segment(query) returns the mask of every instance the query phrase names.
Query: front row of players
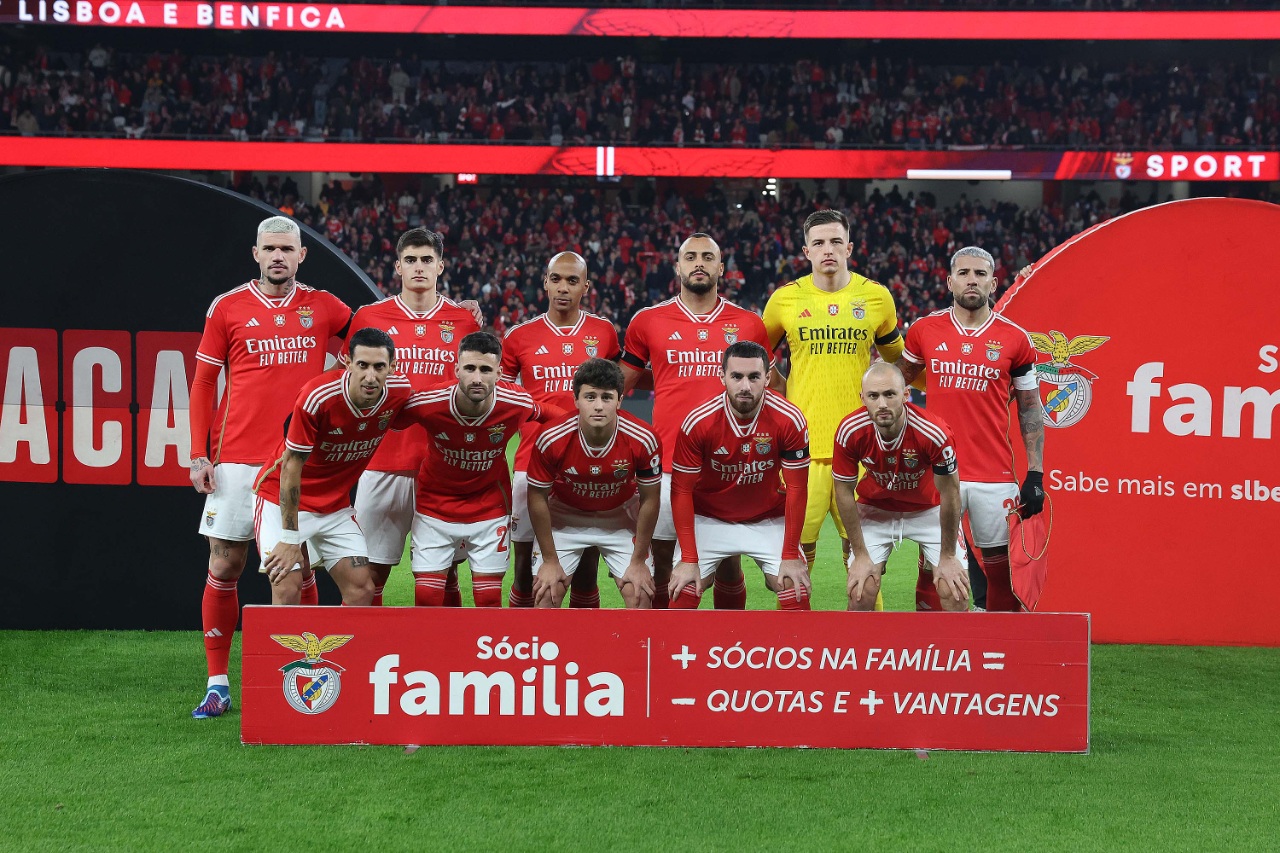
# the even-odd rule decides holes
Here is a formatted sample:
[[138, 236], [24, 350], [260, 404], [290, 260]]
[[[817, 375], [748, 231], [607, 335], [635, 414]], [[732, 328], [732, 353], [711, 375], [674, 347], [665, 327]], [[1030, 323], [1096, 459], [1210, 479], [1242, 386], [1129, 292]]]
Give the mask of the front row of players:
[[[425, 458], [418, 475], [411, 562], [418, 604], [443, 606], [449, 570], [464, 559], [471, 565], [476, 606], [498, 607], [507, 563], [510, 481], [505, 452], [508, 439], [531, 421], [542, 425], [530, 458], [528, 512], [535, 539], [533, 597], [538, 607], [559, 607], [585, 552], [594, 548], [604, 559], [628, 608], [649, 608], [655, 594], [651, 542], [659, 510], [662, 448], [650, 427], [620, 409], [625, 377], [613, 361], [592, 357], [577, 369], [571, 382], [576, 413], [544, 408], [517, 386], [498, 380], [502, 345], [490, 333], [470, 333], [459, 344], [455, 384], [417, 394], [396, 370], [394, 342], [382, 329], [362, 328], [349, 337], [347, 365], [308, 381], [297, 398], [284, 441], [256, 478], [255, 532], [275, 604], [298, 604], [310, 564], [327, 567], [348, 607], [373, 604], [375, 585], [364, 536], [349, 497], [387, 432], [421, 425], [428, 439]], [[799, 409], [767, 386], [769, 354], [756, 342], [740, 341], [726, 348], [722, 362], [724, 391], [692, 410], [679, 430], [672, 466], [671, 509], [677, 536], [676, 564], [667, 588], [672, 608], [695, 608], [723, 559], [746, 555], [756, 560], [782, 609], [809, 609], [811, 581], [800, 543], [809, 474], [808, 427]], [[833, 470], [837, 506], [851, 545], [848, 578], [848, 609], [872, 610], [893, 544], [907, 538], [919, 543], [933, 581], [937, 609], [968, 609], [968, 573], [956, 553], [961, 509], [957, 461], [948, 426], [906, 401], [905, 380], [896, 365], [874, 364], [863, 377], [862, 408], [845, 418], [837, 433]]]

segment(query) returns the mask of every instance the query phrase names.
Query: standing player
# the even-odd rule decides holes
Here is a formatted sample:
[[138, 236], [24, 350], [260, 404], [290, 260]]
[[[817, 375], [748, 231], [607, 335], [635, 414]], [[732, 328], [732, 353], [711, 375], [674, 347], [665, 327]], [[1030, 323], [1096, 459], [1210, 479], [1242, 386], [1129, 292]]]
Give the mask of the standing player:
[[349, 495], [388, 431], [412, 424], [404, 410], [412, 394], [412, 385], [403, 376], [393, 375], [395, 346], [389, 335], [377, 328], [361, 328], [350, 337], [347, 368], [328, 372], [305, 384], [297, 397], [284, 440], [278, 446], [274, 461], [264, 465], [256, 480], [256, 530], [259, 552], [264, 555], [262, 569], [271, 580], [273, 604], [299, 604], [302, 582], [303, 542], [317, 563], [325, 565], [342, 592], [344, 606], [371, 605], [374, 590], [365, 541]]
[[[616, 331], [610, 321], [581, 310], [581, 302], [590, 287], [585, 260], [575, 252], [561, 252], [549, 260], [543, 282], [549, 305], [547, 313], [511, 328], [503, 341], [501, 379], [510, 382], [517, 382], [544, 407], [573, 411], [575, 405], [572, 384], [576, 368], [589, 358], [616, 360], [621, 355]], [[522, 429], [516, 457], [512, 491], [511, 539], [514, 558], [514, 573], [509, 602], [511, 607], [532, 607], [532, 558], [534, 533], [527, 516], [527, 473], [534, 446], [535, 425], [531, 422]], [[571, 606], [599, 607], [599, 595], [592, 570], [590, 582], [581, 593], [577, 581], [570, 597]], [[586, 556], [588, 564], [595, 566], [593, 554]]]
[[[470, 312], [438, 292], [436, 283], [444, 268], [442, 236], [417, 227], [405, 232], [398, 241], [395, 269], [402, 282], [401, 294], [358, 309], [352, 328], [376, 327], [387, 332], [395, 343], [397, 369], [419, 391], [454, 384], [458, 341], [480, 328]], [[415, 510], [415, 482], [426, 449], [427, 435], [419, 425], [387, 436], [360, 480], [355, 503], [356, 515], [365, 537], [375, 587], [373, 604], [381, 606], [384, 587], [392, 567], [401, 560]], [[451, 574], [452, 594], [457, 595], [456, 574]]]
[[[844, 418], [836, 432], [833, 470], [835, 498], [852, 550], [847, 579], [848, 610], [874, 610], [885, 568], [895, 544], [907, 538], [918, 543], [943, 609], [961, 612], [969, 607], [969, 577], [956, 554], [961, 512], [957, 460], [948, 426], [934, 414], [906, 402], [906, 385], [899, 368], [882, 362], [871, 366], [861, 380], [863, 407]], [[866, 470], [860, 481], [859, 466]]]
[[[253, 255], [260, 268], [260, 277], [216, 298], [207, 313], [190, 396], [191, 481], [198, 492], [207, 495], [199, 532], [208, 538], [210, 553], [201, 613], [209, 679], [205, 698], [192, 713], [198, 719], [219, 716], [230, 708], [228, 665], [232, 638], [239, 616], [237, 584], [246, 564], [250, 539], [254, 539], [253, 479], [259, 468], [272, 456], [298, 388], [324, 370], [328, 339], [346, 335], [352, 311], [339, 298], [297, 282], [295, 276], [306, 255], [298, 225], [285, 216], [274, 216], [259, 223]], [[219, 371], [226, 368], [226, 390], [214, 413]], [[315, 585], [308, 569], [304, 600], [315, 603]]]
[[[901, 365], [908, 384], [925, 370], [928, 410], [944, 419], [955, 431], [957, 451], [964, 461], [960, 503], [968, 519], [973, 545], [979, 550], [987, 585], [987, 610], [1016, 611], [1022, 609], [1012, 591], [1009, 566], [1007, 514], [1017, 509], [1027, 518], [1043, 510], [1043, 412], [1034, 365], [1037, 357], [1026, 332], [990, 308], [990, 297], [996, 287], [993, 256], [979, 247], [965, 247], [954, 253], [947, 282], [955, 303], [950, 309], [934, 313], [915, 322], [908, 331]], [[1009, 426], [1010, 399], [1016, 399], [1021, 434], [1026, 453], [1028, 470], [1021, 488], [1017, 485]]]
[[602, 554], [627, 608], [650, 608], [654, 589], [649, 548], [660, 502], [661, 454], [657, 437], [644, 423], [619, 409], [624, 383], [622, 372], [614, 362], [593, 357], [578, 368], [571, 382], [578, 413], [561, 423], [547, 426], [537, 438], [528, 473], [528, 515], [537, 538], [540, 557], [534, 583], [534, 597], [538, 607], [559, 607], [566, 590], [586, 551], [595, 547]]
[[799, 544], [806, 499], [809, 457], [807, 428], [802, 412], [783, 397], [766, 389], [769, 373], [769, 352], [753, 341], [740, 341], [726, 348], [722, 364], [723, 392], [694, 409], [681, 426], [674, 458], [671, 490], [672, 512], [679, 542], [678, 561], [668, 585], [672, 608], [695, 609], [715, 567], [726, 557], [745, 554], [754, 558], [764, 572], [767, 587], [778, 595], [779, 609], [809, 610], [811, 583]]
[[[761, 317], [720, 297], [717, 290], [724, 271], [719, 245], [708, 234], [694, 233], [679, 247], [677, 262], [680, 292], [676, 297], [637, 312], [627, 329], [622, 364], [628, 394], [639, 382], [646, 366], [651, 366], [655, 396], [653, 424], [663, 446], [663, 498], [652, 545], [656, 578], [655, 609], [667, 607], [667, 591], [675, 548], [676, 532], [671, 513], [670, 492], [672, 459], [681, 424], [693, 409], [723, 390], [721, 375], [725, 348], [739, 341], [751, 341], [767, 348], [768, 338]], [[745, 609], [746, 600], [745, 581], [736, 555], [718, 567], [713, 601], [717, 609]]]
[[762, 314], [772, 349], [786, 339], [790, 350], [790, 371], [785, 380], [775, 371], [771, 385], [803, 411], [811, 431], [811, 473], [801, 546], [812, 570], [820, 531], [829, 513], [834, 519], [847, 563], [850, 545], [834, 501], [831, 475], [835, 431], [842, 418], [860, 405], [860, 379], [870, 362], [873, 343], [885, 361], [896, 362], [904, 350], [892, 294], [883, 285], [852, 272], [847, 265], [852, 252], [849, 220], [838, 210], [820, 210], [809, 215], [804, 223], [804, 253], [812, 267], [812, 273], [778, 288], [770, 297]]
[[498, 382], [502, 344], [490, 333], [478, 332], [466, 336], [459, 345], [455, 385], [417, 394], [409, 409], [428, 434], [428, 450], [418, 475], [416, 509], [412, 530], [411, 568], [415, 576], [415, 603], [420, 606], [442, 606], [444, 601], [446, 575], [453, 564], [464, 559], [470, 561], [475, 606], [500, 607], [502, 580], [508, 566], [507, 538], [511, 502], [509, 469], [506, 460], [506, 444], [528, 420], [543, 420], [542, 409], [529, 394], [511, 384]]

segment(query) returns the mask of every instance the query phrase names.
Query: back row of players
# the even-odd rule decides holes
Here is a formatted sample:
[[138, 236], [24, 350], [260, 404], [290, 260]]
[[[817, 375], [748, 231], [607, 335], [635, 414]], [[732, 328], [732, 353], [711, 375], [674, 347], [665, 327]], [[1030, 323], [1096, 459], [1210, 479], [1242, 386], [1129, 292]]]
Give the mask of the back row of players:
[[[551, 258], [544, 279], [549, 312], [510, 330], [503, 341], [479, 330], [479, 306], [453, 303], [435, 289], [445, 265], [441, 236], [419, 228], [406, 232], [396, 246], [402, 294], [352, 312], [338, 298], [295, 281], [306, 253], [297, 224], [283, 216], [262, 221], [253, 251], [261, 276], [215, 299], [207, 314], [191, 396], [192, 482], [207, 498], [200, 531], [209, 541], [210, 557], [202, 610], [209, 681], [195, 718], [217, 717], [231, 707], [227, 663], [239, 611], [237, 583], [255, 539], [277, 604], [316, 603], [314, 568], [326, 567], [348, 606], [381, 605], [382, 589], [410, 534], [416, 605], [459, 605], [456, 565], [469, 561], [476, 606], [500, 607], [502, 579], [515, 552], [511, 607], [559, 607], [579, 566], [603, 558], [628, 607], [695, 607], [712, 584], [716, 608], [742, 609], [747, 595], [739, 556], [752, 556], [783, 609], [808, 609], [817, 533], [830, 513], [845, 545], [849, 610], [877, 608], [881, 575], [895, 543], [909, 537], [922, 547], [917, 609], [968, 610], [971, 584], [956, 541], [964, 513], [988, 583], [987, 609], [1019, 610], [1009, 584], [1006, 514], [1040, 512], [1043, 430], [1032, 348], [1025, 332], [991, 310], [994, 260], [976, 246], [956, 253], [948, 280], [956, 304], [913, 324], [903, 341], [890, 291], [848, 269], [850, 223], [840, 212], [823, 209], [805, 219], [803, 246], [814, 272], [775, 291], [762, 317], [720, 298], [721, 251], [710, 235], [692, 234], [678, 249], [679, 295], [635, 314], [621, 348], [612, 324], [580, 309], [590, 284], [582, 257], [568, 251]], [[1015, 479], [1007, 412], [1015, 399], [1029, 470], [1021, 489]], [[654, 388], [653, 427], [620, 410], [621, 398], [637, 386]], [[786, 338], [792, 358], [788, 378], [771, 368], [770, 353]], [[924, 374], [929, 411], [908, 404], [906, 386]], [[324, 370], [330, 340], [345, 340], [344, 365]], [[513, 485], [504, 450], [516, 432], [521, 436]], [[219, 373], [225, 370], [225, 391], [214, 409]], [[870, 365], [873, 345], [884, 361]]]

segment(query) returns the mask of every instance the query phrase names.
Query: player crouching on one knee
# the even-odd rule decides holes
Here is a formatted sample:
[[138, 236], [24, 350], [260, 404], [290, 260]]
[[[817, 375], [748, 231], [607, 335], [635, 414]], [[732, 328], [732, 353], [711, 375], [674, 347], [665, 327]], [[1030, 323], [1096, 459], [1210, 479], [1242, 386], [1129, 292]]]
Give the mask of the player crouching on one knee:
[[661, 448], [657, 436], [647, 425], [619, 409], [624, 385], [623, 372], [614, 362], [594, 357], [576, 369], [571, 385], [578, 414], [544, 428], [534, 446], [528, 470], [528, 513], [537, 544], [534, 560], [533, 594], [536, 607], [559, 607], [586, 550], [595, 547], [602, 556], [628, 608], [650, 608], [655, 591], [650, 546], [659, 508], [661, 479]]
[[[837, 430], [833, 463], [836, 503], [852, 545], [847, 584], [849, 610], [873, 610], [887, 562], [895, 545], [907, 538], [918, 543], [944, 611], [967, 611], [969, 604], [969, 580], [966, 568], [956, 554], [960, 517], [959, 477], [951, 430], [941, 419], [905, 401], [906, 385], [902, 372], [895, 366], [881, 362], [872, 366], [863, 377], [861, 398], [865, 406], [846, 416]], [[866, 473], [859, 477], [860, 464]]]

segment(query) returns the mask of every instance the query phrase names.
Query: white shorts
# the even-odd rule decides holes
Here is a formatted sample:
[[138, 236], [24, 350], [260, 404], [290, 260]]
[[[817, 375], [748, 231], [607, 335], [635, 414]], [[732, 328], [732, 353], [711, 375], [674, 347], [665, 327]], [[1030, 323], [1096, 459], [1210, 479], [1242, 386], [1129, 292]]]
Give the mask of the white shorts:
[[[298, 529], [300, 538], [304, 541], [313, 568], [330, 567], [346, 557], [367, 557], [365, 541], [355, 517], [354, 509], [349, 507], [336, 512], [321, 514], [298, 511]], [[256, 516], [255, 520], [256, 538], [260, 555], [268, 555], [278, 542], [282, 531], [280, 506], [259, 497], [256, 501]], [[265, 569], [260, 565], [259, 571], [264, 573]]]
[[[785, 522], [783, 516], [749, 523], [732, 523], [695, 514], [694, 522], [700, 574], [703, 579], [711, 576], [720, 562], [729, 557], [741, 555], [749, 556], [757, 562], [765, 574], [776, 577], [779, 573], [784, 539]], [[673, 564], [681, 562], [681, 552], [677, 543]]]
[[[860, 501], [857, 505], [863, 538], [873, 564], [885, 564], [895, 547], [906, 539], [917, 543], [929, 567], [936, 567], [940, 558], [941, 542], [941, 523], [940, 506], [912, 512], [896, 512], [875, 507]], [[958, 556], [963, 560], [962, 546], [959, 539], [957, 546]]]
[[[653, 535], [654, 539], [673, 541], [677, 539], [670, 501], [671, 491], [671, 474], [664, 472], [662, 475], [659, 510]], [[698, 550], [701, 554], [701, 546]]]
[[960, 492], [962, 513], [967, 514], [974, 547], [982, 548], [1003, 547], [1008, 545], [1007, 514], [1017, 503], [1021, 491], [1017, 483], [960, 482]]
[[[566, 575], [571, 576], [576, 572], [585, 550], [596, 547], [603, 558], [612, 577], [621, 578], [630, 564], [633, 552], [636, 517], [638, 510], [638, 498], [634, 498], [615, 511], [598, 513], [582, 512], [556, 504], [552, 504], [553, 535], [560, 564]], [[537, 573], [541, 562], [540, 549], [536, 544], [533, 556], [533, 573]], [[654, 570], [651, 556], [647, 562], [651, 576]]]
[[415, 512], [412, 531], [411, 568], [414, 573], [445, 573], [455, 561], [469, 561], [472, 574], [504, 575], [509, 565], [508, 533], [509, 519], [506, 515], [485, 521], [466, 523], [450, 522]]
[[393, 566], [400, 562], [404, 554], [405, 539], [411, 528], [415, 511], [416, 491], [415, 476], [365, 470], [360, 476], [355, 503], [356, 517], [365, 536], [370, 562]]
[[198, 532], [202, 535], [236, 542], [249, 541], [255, 539], [254, 526], [255, 504], [256, 497], [253, 492], [254, 479], [262, 466], [237, 463], [222, 463], [214, 466], [215, 491], [206, 496], [203, 515]]
[[513, 474], [512, 487], [512, 497], [510, 527], [510, 537], [512, 542], [527, 543], [534, 543], [535, 537], [531, 524], [528, 519], [527, 505], [528, 487], [527, 471], [518, 471]]

